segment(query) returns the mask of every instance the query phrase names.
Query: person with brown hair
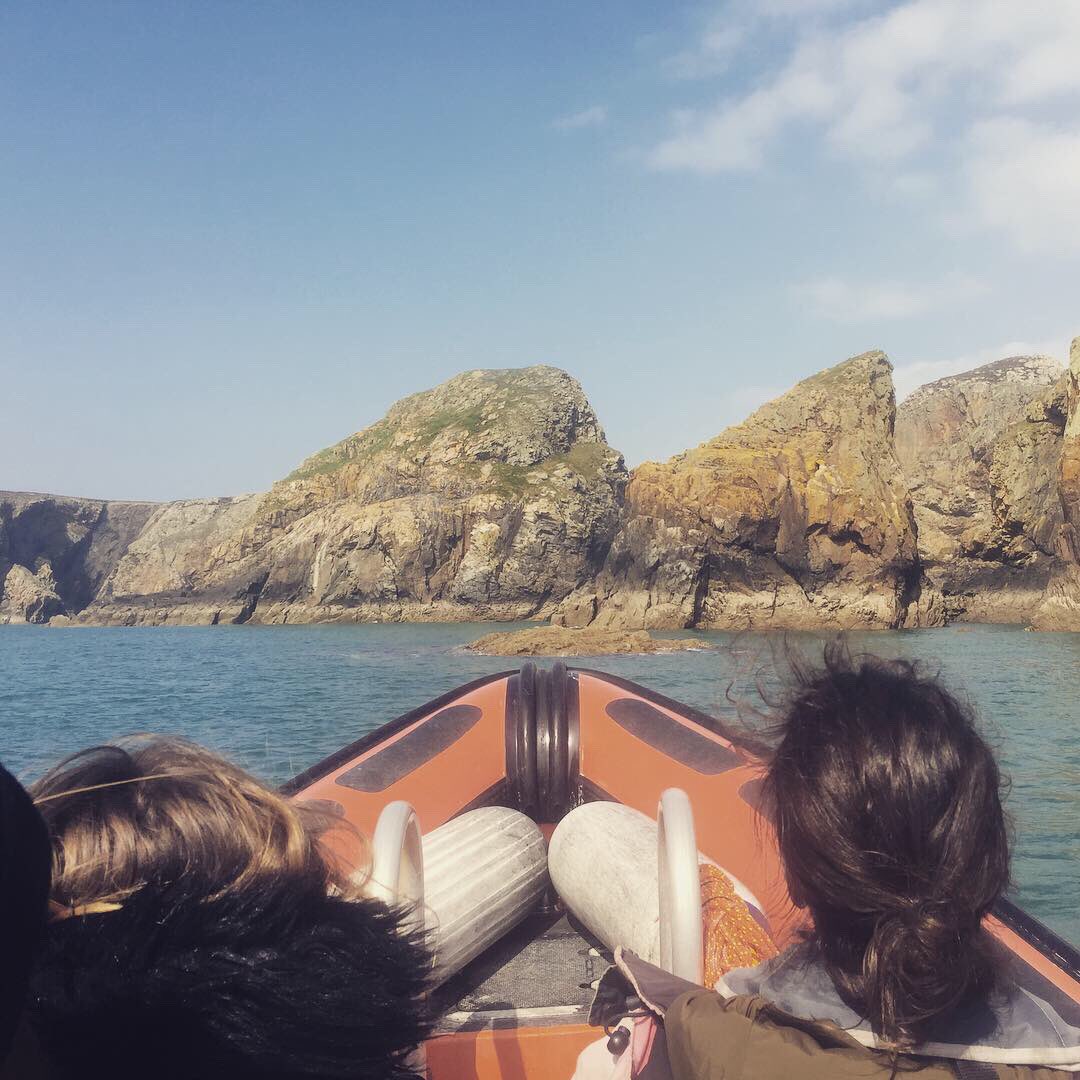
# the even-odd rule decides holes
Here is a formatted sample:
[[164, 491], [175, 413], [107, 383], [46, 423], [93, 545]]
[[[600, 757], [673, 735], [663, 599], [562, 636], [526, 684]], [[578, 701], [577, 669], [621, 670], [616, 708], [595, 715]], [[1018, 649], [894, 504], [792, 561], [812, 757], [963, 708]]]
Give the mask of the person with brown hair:
[[1080, 1059], [1080, 1030], [1065, 1022], [1048, 1003], [1012, 983], [983, 921], [1010, 883], [1010, 845], [998, 767], [970, 712], [936, 680], [908, 662], [851, 657], [841, 644], [827, 647], [821, 669], [798, 670], [764, 783], [765, 805], [770, 808], [790, 896], [810, 916], [803, 940], [762, 966], [729, 972], [713, 992], [693, 991], [675, 1000], [664, 1018], [672, 1073], [677, 1080], [723, 1077], [876, 1077], [917, 1066], [926, 1077], [1051, 1075], [1040, 1066]]
[[402, 915], [361, 896], [349, 873], [325, 842], [332, 823], [277, 794], [219, 756], [178, 738], [142, 737], [77, 753], [47, 773], [31, 790], [53, 841], [52, 919], [33, 984], [32, 1020], [49, 1063], [61, 1080], [95, 1074], [122, 1080], [149, 1075], [162, 1078], [351, 1078], [379, 1080], [416, 1076], [407, 1059], [429, 1030], [421, 1000], [431, 963], [425, 949], [404, 931]]
[[[1010, 882], [1010, 839], [998, 766], [969, 709], [914, 664], [866, 656], [855, 660], [839, 642], [827, 648], [819, 669], [794, 664], [794, 681], [767, 760], [762, 801], [763, 814], [772, 821], [791, 900], [808, 918], [796, 942], [765, 963], [726, 972], [711, 989], [696, 987], [621, 950], [599, 985], [590, 1020], [612, 1035], [580, 1057], [576, 1076], [695, 1080], [887, 1080], [914, 1071], [923, 1080], [1048, 1080], [1080, 1071], [1080, 1008], [1062, 996], [1071, 1024], [1050, 1003], [1015, 982], [1011, 959], [995, 945], [983, 922]], [[631, 1018], [622, 1036], [613, 1026]]]

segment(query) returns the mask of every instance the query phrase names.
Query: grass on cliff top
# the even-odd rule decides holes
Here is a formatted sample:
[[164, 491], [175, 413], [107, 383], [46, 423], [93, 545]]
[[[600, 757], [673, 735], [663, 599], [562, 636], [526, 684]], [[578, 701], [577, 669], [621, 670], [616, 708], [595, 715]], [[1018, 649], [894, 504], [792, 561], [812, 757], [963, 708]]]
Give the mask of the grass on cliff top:
[[[373, 457], [391, 448], [403, 425], [388, 418], [384, 418], [365, 430], [313, 455], [285, 478], [285, 483], [331, 473], [350, 462]], [[479, 433], [491, 425], [481, 407], [476, 406], [469, 409], [442, 409], [422, 419], [410, 433], [409, 444], [429, 442], [450, 428], [460, 429], [470, 435]]]
[[[283, 480], [287, 483], [333, 473], [347, 463], [371, 458], [392, 448], [395, 440], [403, 430], [409, 432], [408, 446], [431, 442], [444, 432], [452, 429], [461, 430], [467, 435], [481, 434], [497, 425], [512, 430], [522, 427], [522, 421], [545, 407], [549, 399], [544, 388], [523, 386], [518, 371], [491, 371], [489, 380], [499, 391], [484, 403], [463, 408], [445, 407], [416, 420], [415, 427], [409, 427], [409, 407], [401, 408], [409, 399], [394, 408], [389, 415], [363, 431], [312, 455]], [[607, 448], [597, 444], [579, 443], [564, 455], [557, 455], [538, 464], [532, 468], [555, 468], [562, 462], [590, 479], [602, 465]], [[496, 486], [514, 493], [523, 491], [527, 483], [529, 468], [494, 462], [491, 474]], [[406, 415], [394, 416], [400, 410]]]
[[[498, 461], [463, 460], [458, 467], [463, 477], [478, 489], [518, 499], [530, 490], [540, 490], [545, 482], [536, 480], [534, 473], [551, 473], [565, 465], [587, 482], [594, 482], [600, 477], [612, 451], [606, 444], [583, 442], [575, 445], [567, 453], [548, 457], [531, 466], [519, 465]], [[346, 446], [349, 440], [316, 454], [286, 478], [285, 483], [333, 473], [347, 463], [375, 455], [390, 447], [394, 433], [384, 420], [369, 430], [371, 436], [353, 440], [353, 447]]]

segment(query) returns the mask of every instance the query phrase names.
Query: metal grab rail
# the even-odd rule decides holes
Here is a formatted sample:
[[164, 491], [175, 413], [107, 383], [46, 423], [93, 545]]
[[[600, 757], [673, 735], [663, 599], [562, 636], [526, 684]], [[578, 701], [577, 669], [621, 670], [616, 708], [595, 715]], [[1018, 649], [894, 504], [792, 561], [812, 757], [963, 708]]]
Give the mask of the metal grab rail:
[[698, 856], [692, 808], [687, 792], [677, 788], [669, 788], [662, 793], [658, 806], [657, 821], [660, 962], [662, 967], [679, 977], [701, 984], [704, 976], [704, 961], [701, 894]]
[[393, 906], [407, 908], [411, 913], [411, 928], [422, 931], [425, 925], [423, 853], [419, 825], [414, 808], [407, 801], [393, 801], [383, 808], [377, 822], [372, 843], [372, 871], [368, 890], [373, 897]]

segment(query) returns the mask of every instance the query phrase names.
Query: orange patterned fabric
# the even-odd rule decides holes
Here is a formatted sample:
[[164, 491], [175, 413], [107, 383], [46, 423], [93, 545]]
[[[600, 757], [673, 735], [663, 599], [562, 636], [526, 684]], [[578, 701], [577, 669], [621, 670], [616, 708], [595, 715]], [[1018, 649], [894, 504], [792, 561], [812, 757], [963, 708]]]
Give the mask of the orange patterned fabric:
[[712, 987], [723, 974], [737, 967], [752, 967], [776, 955], [778, 950], [761, 926], [751, 914], [744, 900], [737, 895], [729, 879], [718, 867], [703, 862], [699, 868], [702, 902], [705, 986]]

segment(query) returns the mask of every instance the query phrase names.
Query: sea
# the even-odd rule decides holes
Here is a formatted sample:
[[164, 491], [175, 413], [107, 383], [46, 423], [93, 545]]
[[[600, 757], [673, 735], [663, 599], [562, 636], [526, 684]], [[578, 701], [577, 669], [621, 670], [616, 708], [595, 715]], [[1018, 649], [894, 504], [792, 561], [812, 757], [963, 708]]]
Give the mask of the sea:
[[[462, 645], [507, 623], [273, 627], [70, 628], [0, 627], [0, 759], [25, 782], [75, 750], [135, 732], [179, 733], [225, 753], [267, 781], [279, 783], [373, 728], [477, 676], [517, 667], [518, 661], [463, 652]], [[852, 649], [921, 661], [973, 704], [1010, 780], [1007, 804], [1015, 829], [1014, 898], [1064, 938], [1080, 946], [1080, 634], [1036, 633], [1014, 627], [961, 625], [948, 628], [849, 635]], [[699, 633], [705, 651], [587, 658], [577, 664], [621, 675], [724, 719], [757, 722], [784, 683], [789, 655], [818, 655], [826, 638], [809, 634]]]

